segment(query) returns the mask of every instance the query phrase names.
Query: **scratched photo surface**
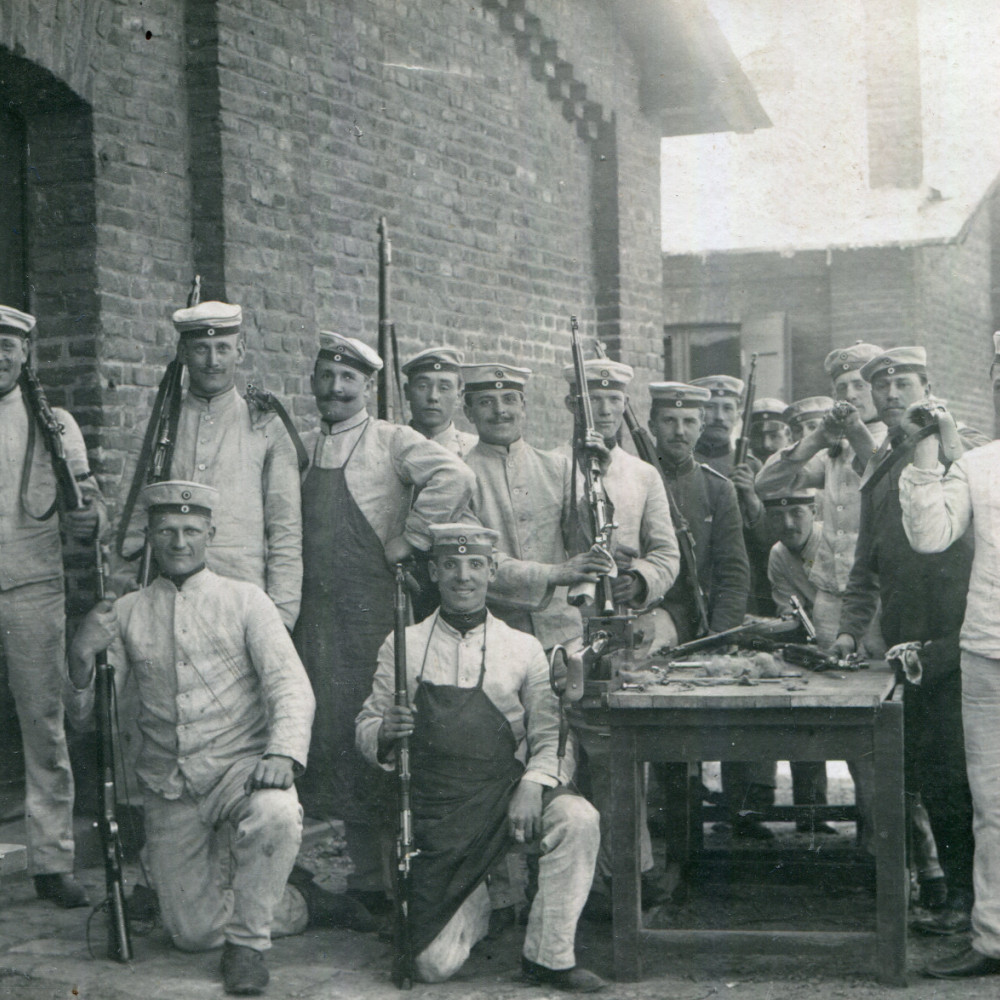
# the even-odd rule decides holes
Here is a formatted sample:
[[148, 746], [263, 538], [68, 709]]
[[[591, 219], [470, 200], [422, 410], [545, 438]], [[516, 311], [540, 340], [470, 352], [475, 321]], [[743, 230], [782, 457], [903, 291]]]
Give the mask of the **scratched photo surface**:
[[[491, 616], [539, 640], [497, 660], [506, 670], [551, 674], [556, 696], [514, 687], [493, 725], [533, 737], [519, 705], [542, 705], [551, 760], [560, 724], [572, 735], [557, 767], [604, 809], [597, 875], [572, 887], [587, 906], [562, 955], [605, 980], [605, 997], [881, 997], [900, 984], [915, 998], [992, 998], [1000, 959], [973, 978], [930, 979], [924, 971], [988, 937], [967, 925], [972, 889], [937, 898], [961, 840], [968, 884], [972, 841], [956, 663], [970, 569], [943, 562], [933, 586], [863, 541], [907, 599], [904, 625], [867, 623], [844, 645], [838, 615], [851, 572], [864, 504], [896, 512], [882, 544], [903, 545], [907, 480], [890, 453], [892, 405], [867, 419], [848, 385], [858, 342], [914, 375], [947, 460], [994, 439], [993, 331], [1000, 328], [1000, 8], [973, 0], [0, 0], [0, 999], [221, 997], [221, 938], [197, 937], [224, 910], [250, 916], [235, 935], [265, 953], [270, 998], [389, 998], [399, 993], [401, 950], [392, 903], [399, 784], [395, 756], [376, 768], [378, 719], [354, 751], [354, 721], [380, 667], [385, 708], [393, 701], [392, 637], [399, 615], [435, 613], [437, 566], [407, 563], [413, 610], [394, 607], [395, 562], [432, 544], [427, 523], [460, 520], [466, 504], [501, 535], [502, 564], [488, 597]], [[545, 860], [501, 807], [512, 850], [491, 867], [471, 954], [445, 983], [412, 982], [414, 996], [497, 999], [554, 996], [568, 985], [530, 980], [543, 907], [528, 915]], [[261, 792], [283, 798], [284, 833], [256, 854], [255, 887], [295, 857], [299, 801], [304, 812], [292, 892], [271, 885], [273, 947], [259, 934], [261, 898], [238, 904], [239, 824]], [[754, 479], [772, 454], [808, 436], [845, 399], [866, 424], [822, 447], [825, 481]], [[143, 484], [174, 478], [218, 491], [161, 497], [158, 525], [213, 504], [213, 537], [144, 546]], [[199, 870], [188, 837], [148, 837], [150, 782], [173, 797], [194, 788], [214, 846]], [[574, 332], [582, 353], [609, 506], [597, 517], [592, 476], [574, 472]], [[934, 640], [949, 621], [954, 665], [946, 708], [912, 682], [933, 666], [908, 639]], [[566, 590], [581, 567], [614, 597], [597, 650]], [[159, 894], [193, 933], [175, 943], [153, 911], [150, 866], [175, 873]], [[210, 733], [210, 770], [237, 759], [224, 783], [187, 764], [185, 726]], [[524, 394], [491, 418], [460, 391], [461, 363], [486, 392]], [[743, 624], [744, 613], [781, 621], [726, 645], [667, 648]], [[86, 686], [110, 633], [118, 695]], [[437, 348], [454, 384], [419, 384], [415, 357]], [[612, 680], [577, 675], [606, 647], [617, 650]], [[142, 612], [140, 583], [169, 592], [169, 611]], [[914, 800], [930, 768], [956, 798]], [[72, 872], [90, 904], [65, 908], [59, 877]], [[688, 443], [663, 411], [701, 414]], [[668, 385], [703, 382], [706, 409]], [[204, 561], [212, 587], [180, 600]], [[109, 898], [129, 899], [128, 944]], [[869, 564], [867, 595], [874, 609], [880, 580]], [[607, 549], [588, 550], [597, 518]], [[165, 740], [151, 756], [142, 725]], [[470, 949], [456, 937], [443, 961]], [[942, 933], [941, 912], [964, 918]], [[874, 461], [853, 463], [861, 440]]]

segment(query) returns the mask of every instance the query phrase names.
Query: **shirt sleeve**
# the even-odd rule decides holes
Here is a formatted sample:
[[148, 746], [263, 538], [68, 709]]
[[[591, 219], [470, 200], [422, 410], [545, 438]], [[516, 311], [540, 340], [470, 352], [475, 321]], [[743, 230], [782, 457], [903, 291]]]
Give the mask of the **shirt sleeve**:
[[745, 613], [750, 584], [749, 564], [743, 535], [742, 520], [735, 489], [731, 482], [722, 483], [713, 517], [712, 530], [712, 562], [709, 594], [711, 632], [718, 632], [741, 624]]
[[759, 493], [768, 493], [790, 488], [824, 488], [826, 475], [825, 451], [818, 452], [805, 462], [796, 457], [797, 444], [782, 449], [769, 458], [756, 476], [755, 484]]
[[787, 569], [785, 557], [779, 542], [771, 548], [768, 559], [768, 579], [770, 584], [772, 597], [779, 614], [783, 614], [791, 610], [790, 598], [793, 592]]
[[400, 480], [417, 488], [417, 493], [406, 519], [404, 534], [409, 543], [419, 550], [428, 551], [431, 545], [429, 525], [469, 519], [468, 511], [475, 484], [475, 475], [458, 457], [439, 445], [407, 427], [397, 427], [391, 441], [391, 460]]
[[901, 473], [899, 483], [903, 527], [914, 550], [921, 553], [934, 553], [943, 552], [962, 536], [968, 528], [972, 518], [971, 496], [966, 472], [960, 458], [945, 474], [944, 466], [938, 463], [935, 469], [924, 469], [909, 465]]
[[678, 543], [663, 482], [659, 475], [650, 465], [648, 473], [644, 470], [646, 500], [643, 508], [640, 526], [641, 555], [632, 562], [630, 569], [639, 575], [645, 585], [645, 597], [642, 603], [642, 610], [658, 604], [677, 578], [680, 570], [680, 556]]
[[[541, 645], [535, 642], [528, 659], [525, 678], [520, 692], [526, 718], [527, 757], [524, 778], [553, 788], [561, 782], [558, 757], [559, 719], [558, 701], [550, 686], [548, 665]], [[573, 750], [568, 746], [565, 761], [573, 759]]]
[[300, 610], [302, 582], [302, 526], [300, 477], [297, 454], [289, 434], [279, 419], [274, 416], [263, 429], [268, 436], [268, 445], [264, 465], [262, 486], [266, 543], [266, 590], [277, 608], [286, 628], [291, 629], [296, 621]]
[[261, 683], [261, 692], [267, 711], [269, 729], [266, 754], [286, 756], [302, 766], [306, 766], [315, 704], [315, 699], [307, 675], [277, 610], [268, 596], [254, 587], [247, 604], [245, 626], [247, 650]]
[[378, 753], [378, 735], [385, 712], [393, 704], [395, 696], [395, 653], [394, 634], [390, 632], [378, 651], [376, 668], [372, 688], [355, 720], [355, 744], [357, 749], [369, 763], [384, 770], [393, 771], [395, 764], [395, 753], [391, 751], [380, 761]]

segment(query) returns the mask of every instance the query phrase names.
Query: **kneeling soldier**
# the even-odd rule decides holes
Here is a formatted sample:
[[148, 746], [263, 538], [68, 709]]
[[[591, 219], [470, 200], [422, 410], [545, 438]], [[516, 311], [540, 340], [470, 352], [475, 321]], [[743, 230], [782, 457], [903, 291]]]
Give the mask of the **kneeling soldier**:
[[412, 863], [411, 935], [417, 975], [427, 981], [444, 981], [456, 972], [489, 925], [490, 903], [484, 880], [492, 864], [516, 842], [540, 853], [538, 891], [532, 902], [522, 957], [525, 980], [572, 992], [592, 992], [604, 986], [603, 979], [575, 964], [574, 941], [577, 923], [591, 885], [599, 843], [599, 819], [596, 810], [566, 784], [557, 754], [559, 730], [557, 701], [549, 685], [548, 667], [540, 641], [499, 621], [486, 610], [486, 590], [496, 574], [494, 531], [467, 524], [430, 525], [433, 542], [430, 572], [441, 593], [440, 611], [406, 631], [407, 676], [413, 707], [394, 705], [394, 635], [381, 646], [373, 689], [357, 719], [357, 746], [371, 763], [391, 770], [396, 740], [410, 737], [414, 838], [418, 853]]
[[[106, 649], [122, 683], [129, 671], [135, 674], [140, 705], [139, 726], [143, 741], [136, 772], [143, 787], [150, 867], [166, 929], [180, 950], [197, 951], [223, 946], [222, 975], [227, 993], [260, 994], [269, 978], [262, 956], [273, 936], [301, 932], [310, 921], [351, 925], [352, 903], [309, 884], [294, 889], [287, 884], [301, 839], [302, 813], [292, 781], [305, 767], [314, 708], [311, 687], [276, 607], [257, 585], [218, 576], [205, 566], [205, 551], [215, 531], [210, 520], [218, 492], [202, 484], [172, 481], [149, 485], [142, 490], [153, 554], [161, 575], [145, 589], [94, 607], [75, 636], [69, 656], [70, 679], [76, 691], [73, 715], [85, 716], [92, 702], [95, 655]], [[217, 878], [217, 852], [229, 846], [232, 878], [225, 886]]]

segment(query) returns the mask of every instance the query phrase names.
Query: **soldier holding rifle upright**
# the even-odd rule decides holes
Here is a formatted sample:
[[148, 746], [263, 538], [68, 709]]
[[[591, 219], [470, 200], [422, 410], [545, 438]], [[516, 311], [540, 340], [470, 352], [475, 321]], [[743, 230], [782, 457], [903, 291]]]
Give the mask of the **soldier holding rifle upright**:
[[433, 544], [430, 572], [441, 592], [441, 610], [405, 631], [409, 707], [395, 704], [394, 636], [390, 634], [380, 649], [373, 687], [356, 721], [357, 746], [369, 762], [391, 772], [398, 739], [409, 737], [415, 855], [411, 869], [411, 930], [417, 976], [427, 981], [444, 981], [460, 969], [473, 945], [487, 933], [491, 907], [484, 881], [493, 863], [515, 844], [540, 853], [538, 890], [531, 907], [522, 954], [524, 980], [570, 992], [594, 992], [605, 984], [598, 976], [576, 965], [574, 942], [577, 922], [590, 886], [599, 840], [599, 821], [595, 809], [568, 786], [557, 756], [558, 704], [549, 684], [548, 666], [539, 640], [496, 619], [486, 608], [486, 590], [496, 574], [494, 547], [498, 533], [468, 523], [431, 525]]
[[310, 383], [321, 419], [321, 429], [305, 439], [311, 462], [302, 485], [304, 532], [304, 577], [302, 611], [293, 637], [318, 698], [312, 738], [312, 768], [298, 787], [306, 810], [311, 817], [343, 819], [353, 872], [348, 878], [348, 894], [375, 912], [387, 912], [386, 867], [391, 836], [391, 783], [381, 782], [354, 749], [354, 720], [370, 688], [378, 648], [393, 625], [394, 566], [415, 552], [430, 549], [429, 525], [462, 517], [472, 493], [474, 476], [458, 457], [411, 428], [370, 417], [367, 409], [383, 360], [361, 340], [323, 331]]
[[[38, 896], [65, 908], [88, 905], [87, 892], [73, 879], [74, 845], [72, 820], [74, 789], [63, 723], [62, 691], [65, 674], [65, 606], [60, 526], [81, 540], [91, 539], [105, 520], [103, 500], [89, 468], [83, 438], [73, 417], [61, 408], [49, 409], [37, 384], [27, 385], [30, 336], [37, 323], [32, 315], [0, 305], [0, 646], [7, 681], [15, 701], [24, 747], [28, 860]], [[49, 450], [50, 439], [60, 454]]]

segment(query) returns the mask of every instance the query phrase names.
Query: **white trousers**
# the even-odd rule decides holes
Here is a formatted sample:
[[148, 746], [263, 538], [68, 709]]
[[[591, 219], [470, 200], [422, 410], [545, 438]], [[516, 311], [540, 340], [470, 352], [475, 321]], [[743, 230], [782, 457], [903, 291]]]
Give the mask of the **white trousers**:
[[212, 792], [202, 797], [186, 793], [174, 801], [147, 792], [144, 798], [148, 852], [152, 881], [158, 894], [163, 922], [176, 947], [185, 951], [201, 951], [221, 946], [224, 941], [262, 951], [270, 947], [271, 937], [303, 932], [309, 920], [303, 896], [286, 884], [302, 839], [302, 812], [294, 786], [288, 790], [264, 789], [245, 796], [242, 786], [258, 761], [249, 757], [232, 766]]
[[972, 913], [972, 946], [980, 953], [1000, 959], [1000, 659], [986, 658], [962, 649], [961, 655], [962, 691], [962, 710], [968, 779], [973, 800], [975, 848], [973, 877], [975, 898]]
[[[600, 840], [598, 813], [586, 799], [578, 795], [564, 794], [552, 798], [544, 808], [542, 816], [542, 836], [534, 845], [539, 852], [538, 890], [531, 907], [523, 950], [525, 958], [547, 968], [559, 970], [572, 968], [576, 964], [574, 944], [577, 924], [591, 886]], [[417, 976], [427, 982], [439, 982], [448, 979], [464, 964], [474, 944], [484, 936], [488, 928], [490, 908], [489, 894], [482, 885], [465, 902], [433, 941], [416, 957]]]

